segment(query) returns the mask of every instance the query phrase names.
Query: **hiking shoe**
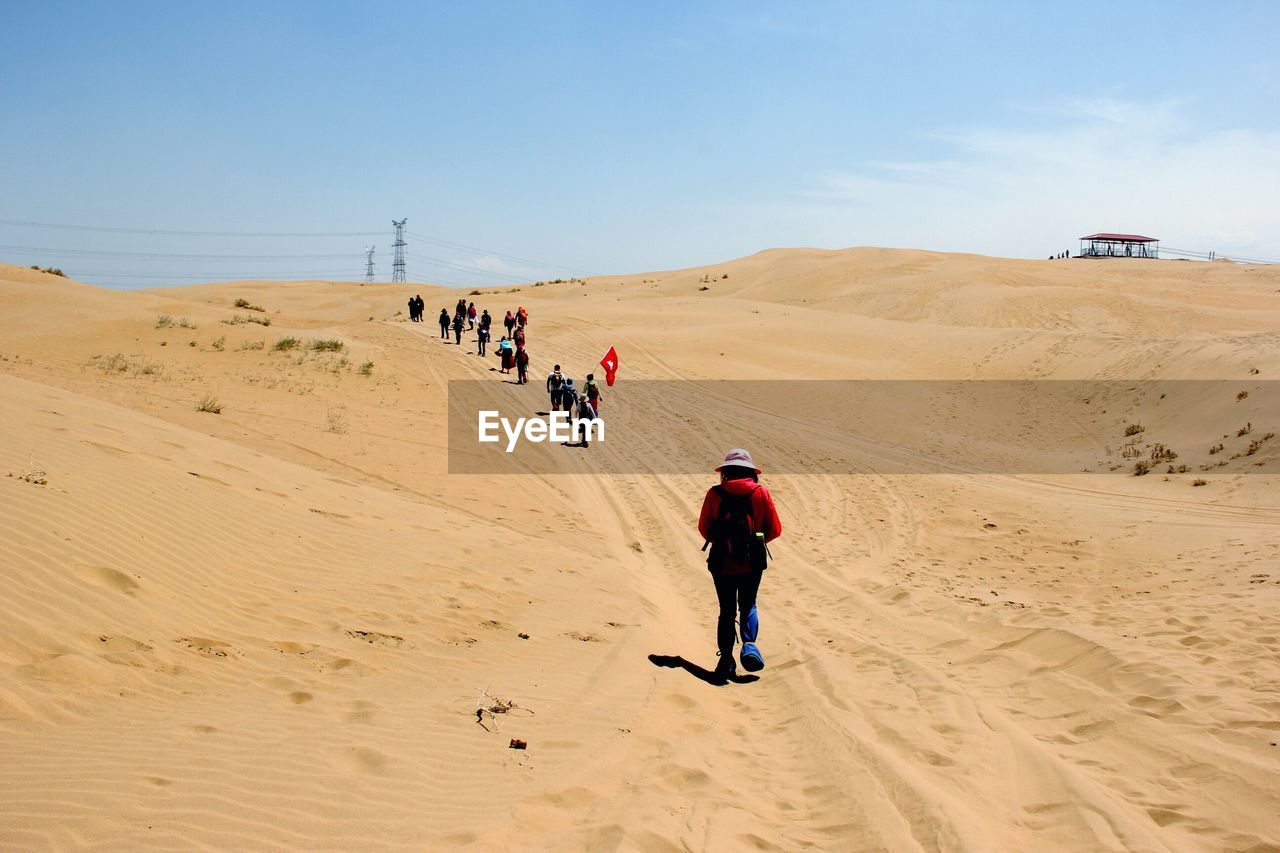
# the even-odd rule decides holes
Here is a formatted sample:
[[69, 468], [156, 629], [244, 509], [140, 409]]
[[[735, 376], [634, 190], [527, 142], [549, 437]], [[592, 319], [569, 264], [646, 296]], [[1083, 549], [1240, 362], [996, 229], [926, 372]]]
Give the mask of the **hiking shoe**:
[[762, 655], [754, 643], [745, 643], [742, 647], [740, 655], [743, 668], [749, 672], [757, 672], [764, 668], [765, 664]]
[[736, 663], [731, 653], [720, 655], [720, 659], [713, 674], [716, 679], [721, 682], [726, 682], [736, 675], [737, 669]]

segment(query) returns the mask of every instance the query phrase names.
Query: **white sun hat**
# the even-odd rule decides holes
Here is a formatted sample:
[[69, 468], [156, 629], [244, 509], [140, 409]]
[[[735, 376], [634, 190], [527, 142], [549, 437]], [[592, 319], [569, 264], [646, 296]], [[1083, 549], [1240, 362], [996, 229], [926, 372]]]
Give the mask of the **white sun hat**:
[[726, 454], [723, 461], [715, 470], [718, 471], [726, 467], [743, 467], [752, 469], [757, 474], [763, 473], [755, 466], [749, 451], [740, 448], [731, 450]]

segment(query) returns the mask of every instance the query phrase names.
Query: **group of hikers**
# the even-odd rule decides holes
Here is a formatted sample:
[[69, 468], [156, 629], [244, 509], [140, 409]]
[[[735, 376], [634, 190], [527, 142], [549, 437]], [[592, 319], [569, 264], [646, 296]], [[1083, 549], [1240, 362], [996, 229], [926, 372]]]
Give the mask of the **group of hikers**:
[[[565, 411], [581, 426], [568, 446], [589, 447], [589, 434], [584, 423], [598, 419], [601, 402], [600, 387], [593, 374], [588, 374], [580, 392], [571, 378], [563, 374], [558, 363], [545, 381], [552, 411]], [[497, 354], [500, 360], [499, 373], [510, 375], [513, 369], [516, 373], [516, 384], [528, 384], [530, 358], [527, 343], [528, 310], [521, 305], [515, 311], [507, 310], [503, 322], [505, 333], [497, 345]], [[484, 357], [492, 338], [492, 317], [487, 309], [478, 310], [474, 302], [459, 298], [451, 315], [447, 308], [442, 308], [438, 318], [442, 339], [448, 341], [451, 331], [456, 345], [461, 346], [464, 330], [476, 332], [477, 354]], [[421, 323], [425, 304], [419, 295], [409, 298], [410, 320]]]
[[551, 412], [562, 411], [569, 413], [575, 425], [575, 432], [573, 446], [589, 447], [589, 432], [586, 425], [598, 418], [602, 401], [599, 383], [594, 379], [594, 374], [588, 373], [581, 390], [575, 387], [573, 379], [563, 373], [560, 365], [556, 364], [546, 379], [546, 389], [550, 399]]

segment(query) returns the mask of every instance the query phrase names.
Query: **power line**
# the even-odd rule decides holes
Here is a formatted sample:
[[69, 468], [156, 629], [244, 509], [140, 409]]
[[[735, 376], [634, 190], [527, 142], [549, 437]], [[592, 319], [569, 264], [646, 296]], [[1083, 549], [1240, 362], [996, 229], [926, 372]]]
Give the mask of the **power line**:
[[[290, 237], [297, 238], [363, 237], [376, 236], [379, 232], [348, 231], [338, 232], [271, 232], [215, 231], [144, 228], [42, 222], [22, 220], [0, 219], [0, 225], [5, 226], [72, 231], [168, 236], [272, 238]], [[410, 232], [403, 232], [414, 238], [435, 245], [485, 255], [528, 266], [586, 275], [586, 271], [572, 267], [544, 262], [489, 249]], [[31, 247], [0, 247], [32, 250]], [[268, 256], [236, 256], [243, 257], [263, 258]], [[48, 250], [70, 252], [75, 250]], [[191, 259], [202, 259], [193, 255]]]
[[409, 253], [408, 257], [431, 264], [466, 273], [500, 279], [504, 279], [512, 283], [524, 283], [528, 279], [503, 273], [481, 270], [432, 257]]
[[272, 255], [252, 254], [248, 255], [228, 254], [201, 254], [146, 252], [136, 252], [101, 250], [71, 249], [0, 244], [0, 250], [13, 251], [52, 253], [77, 256], [103, 256], [136, 259], [221, 260], [289, 260], [312, 259], [350, 259], [349, 253], [320, 254], [286, 254]]
[[380, 232], [240, 232], [129, 228], [123, 227], [51, 223], [0, 219], [0, 225], [63, 230], [73, 230], [95, 232], [124, 233], [175, 236], [246, 237], [342, 237], [375, 236]]
[[128, 278], [151, 279], [193, 279], [207, 281], [218, 281], [233, 278], [240, 280], [248, 280], [260, 278], [264, 280], [279, 280], [291, 278], [326, 279], [359, 279], [362, 274], [355, 272], [333, 271], [334, 270], [282, 273], [265, 272], [258, 273], [248, 272], [171, 273], [173, 274], [156, 273], [84, 272], [72, 270], [64, 272], [71, 278]]
[[585, 271], [559, 265], [542, 262], [481, 248], [434, 238], [414, 233], [410, 233], [415, 239], [449, 248], [453, 248], [487, 255], [501, 259], [530, 266], [561, 270], [573, 273], [585, 273]]

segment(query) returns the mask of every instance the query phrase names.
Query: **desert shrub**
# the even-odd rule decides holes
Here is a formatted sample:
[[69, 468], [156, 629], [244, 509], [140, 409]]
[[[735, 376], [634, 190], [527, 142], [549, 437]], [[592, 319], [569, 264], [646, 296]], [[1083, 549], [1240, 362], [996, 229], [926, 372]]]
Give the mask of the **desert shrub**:
[[1127, 437], [1135, 436], [1145, 431], [1145, 427], [1137, 423], [1127, 425], [1123, 434]]
[[311, 350], [321, 352], [341, 352], [344, 348], [344, 343], [336, 339], [319, 339], [310, 341], [309, 347]]
[[126, 372], [129, 368], [129, 361], [121, 354], [117, 353], [110, 356], [94, 356], [92, 359], [96, 366], [105, 373], [121, 373]]
[[1160, 443], [1156, 443], [1152, 448], [1150, 452], [1150, 458], [1152, 462], [1172, 461], [1177, 458], [1178, 454], [1171, 449]]
[[267, 317], [257, 317], [241, 315], [236, 315], [231, 318], [222, 320], [222, 323], [230, 325], [239, 325], [249, 323], [253, 323], [264, 326], [271, 326], [271, 319]]
[[1236, 401], [1241, 401], [1247, 398], [1250, 393], [1246, 390], [1241, 390], [1236, 396]]
[[217, 414], [221, 414], [223, 406], [214, 396], [206, 394], [196, 403], [196, 410], [202, 412]]
[[273, 350], [278, 351], [287, 351], [295, 349], [300, 345], [300, 341], [292, 337], [285, 337], [278, 340], [273, 346]]
[[156, 329], [172, 327], [173, 323], [173, 318], [166, 314], [157, 315], [155, 326]]
[[1214, 455], [1224, 450], [1224, 445], [1220, 442], [1209, 449], [1209, 454]]
[[348, 429], [344, 412], [340, 409], [329, 409], [326, 416], [328, 427], [328, 431], [337, 434], [345, 434]]
[[175, 323], [177, 327], [188, 329], [195, 329], [197, 328], [196, 324], [192, 323], [189, 319], [185, 317]]
[[366, 361], [360, 366], [359, 371], [361, 375], [368, 376], [370, 375], [375, 364], [371, 361]]
[[159, 375], [163, 373], [163, 366], [155, 362], [146, 361], [133, 367], [133, 371], [134, 375]]
[[1202, 486], [1207, 485], [1207, 480], [1201, 478], [1197, 478], [1190, 483], [1194, 487], [1198, 487]]
[[210, 343], [212, 348], [217, 351], [223, 351], [225, 346], [225, 336], [221, 336]]
[[472, 291], [468, 294], [472, 296], [481, 295], [482, 295], [482, 291], [477, 289]]
[[710, 290], [709, 286], [704, 285], [699, 288], [699, 291], [708, 291]]
[[252, 350], [260, 350], [264, 349], [265, 341], [244, 341], [237, 349], [241, 351]]
[[1142, 476], [1148, 474], [1151, 469], [1151, 464], [1146, 460], [1138, 460], [1133, 467], [1133, 476]]
[[260, 306], [253, 305], [248, 300], [241, 298], [235, 299], [234, 307], [241, 309], [250, 310], [259, 312], [263, 312], [266, 310]]
[[1247, 422], [1245, 426], [1241, 427], [1236, 434], [1237, 437], [1242, 437], [1252, 432], [1252, 426], [1251, 422]]

